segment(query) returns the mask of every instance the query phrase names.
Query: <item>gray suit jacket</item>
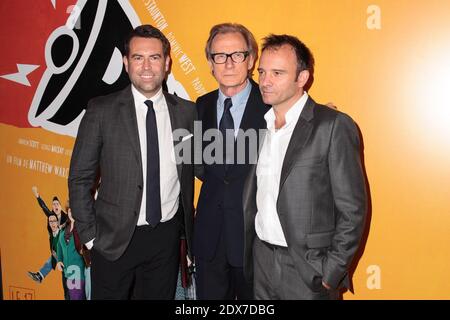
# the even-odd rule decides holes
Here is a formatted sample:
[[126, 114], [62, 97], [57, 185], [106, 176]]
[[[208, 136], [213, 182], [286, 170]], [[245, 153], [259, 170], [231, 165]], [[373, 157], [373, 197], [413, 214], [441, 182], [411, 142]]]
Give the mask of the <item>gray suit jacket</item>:
[[[125, 89], [109, 95], [92, 99], [81, 122], [72, 155], [69, 177], [69, 190], [70, 204], [80, 238], [84, 244], [95, 237], [94, 248], [110, 261], [116, 260], [123, 254], [131, 239], [138, 220], [143, 190], [143, 173], [135, 107], [130, 85]], [[193, 219], [193, 195], [194, 189], [193, 164], [177, 164], [178, 175], [181, 187], [180, 207], [183, 211], [183, 228], [188, 244], [188, 250], [190, 254]], [[170, 115], [172, 130], [183, 128], [192, 133], [196, 114], [195, 104], [164, 92]], [[102, 177], [96, 201], [92, 191], [98, 177]], [[181, 143], [191, 143], [192, 138]], [[181, 138], [173, 143], [180, 143]]]
[[[361, 163], [359, 135], [356, 126], [350, 117], [340, 112], [318, 104], [309, 98], [298, 120], [287, 149], [282, 168], [277, 205], [277, 210], [290, 253], [304, 282], [315, 292], [320, 288], [322, 280], [333, 288], [342, 286], [349, 287], [348, 268], [358, 247], [364, 226], [367, 202], [364, 176]], [[257, 211], [256, 202], [256, 164], [247, 178], [243, 196], [244, 207], [245, 241], [244, 271], [249, 280], [253, 278], [252, 246], [256, 235], [254, 223]]]

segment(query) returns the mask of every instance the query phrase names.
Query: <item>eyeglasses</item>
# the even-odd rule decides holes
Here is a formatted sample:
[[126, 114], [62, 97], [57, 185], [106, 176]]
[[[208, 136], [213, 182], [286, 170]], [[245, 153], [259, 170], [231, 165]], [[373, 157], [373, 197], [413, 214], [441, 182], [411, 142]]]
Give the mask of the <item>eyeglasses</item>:
[[231, 60], [236, 63], [240, 63], [244, 62], [249, 54], [249, 51], [238, 51], [229, 54], [225, 53], [211, 53], [210, 56], [214, 63], [217, 64], [225, 64], [229, 57], [231, 57]]

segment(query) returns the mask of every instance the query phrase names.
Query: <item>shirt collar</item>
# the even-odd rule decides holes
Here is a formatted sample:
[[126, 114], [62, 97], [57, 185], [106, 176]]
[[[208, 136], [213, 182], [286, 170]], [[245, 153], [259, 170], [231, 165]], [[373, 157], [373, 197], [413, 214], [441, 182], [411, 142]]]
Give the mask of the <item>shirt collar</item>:
[[131, 85], [132, 90], [132, 94], [136, 105], [142, 105], [144, 104], [146, 100], [150, 100], [153, 102], [154, 106], [158, 105], [160, 101], [163, 97], [162, 86], [159, 90], [154, 96], [150, 98], [150, 99], [146, 97], [140, 92], [136, 89], [134, 85]]
[[[241, 106], [248, 98], [250, 94], [252, 87], [249, 80], [247, 78], [246, 83], [246, 85], [242, 91], [231, 97], [233, 106], [232, 108]], [[219, 106], [223, 106], [225, 99], [230, 97], [226, 96], [219, 88], [219, 96], [218, 98]]]
[[[286, 113], [285, 118], [287, 123], [282, 128], [288, 128], [296, 124], [309, 96], [305, 90], [302, 96]], [[268, 129], [273, 129], [275, 125], [275, 113], [272, 108], [268, 110], [264, 116]]]

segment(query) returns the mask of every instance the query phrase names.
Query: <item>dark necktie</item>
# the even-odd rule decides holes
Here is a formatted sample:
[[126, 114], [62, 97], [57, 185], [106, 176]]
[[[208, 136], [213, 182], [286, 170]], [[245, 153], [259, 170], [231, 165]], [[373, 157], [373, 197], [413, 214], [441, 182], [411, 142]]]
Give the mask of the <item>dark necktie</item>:
[[226, 98], [224, 102], [224, 111], [221, 119], [219, 125], [219, 130], [221, 131], [224, 143], [223, 145], [224, 159], [224, 164], [233, 162], [229, 158], [226, 152], [227, 146], [229, 144], [228, 150], [234, 149], [234, 122], [230, 110], [232, 106], [232, 102], [231, 98]]
[[146, 187], [146, 220], [153, 228], [160, 222], [161, 218], [160, 180], [160, 172], [159, 157], [158, 136], [155, 112], [153, 106], [153, 102], [150, 100], [146, 100], [145, 103], [148, 108], [146, 119], [147, 152], [147, 164]]

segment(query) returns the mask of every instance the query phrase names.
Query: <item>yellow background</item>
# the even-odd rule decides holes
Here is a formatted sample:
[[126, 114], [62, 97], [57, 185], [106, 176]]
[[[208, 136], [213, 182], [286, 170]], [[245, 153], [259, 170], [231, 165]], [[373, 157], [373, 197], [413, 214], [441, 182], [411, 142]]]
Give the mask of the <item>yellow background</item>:
[[[259, 42], [267, 33], [286, 33], [298, 36], [313, 52], [316, 63], [314, 83], [309, 93], [317, 101], [323, 103], [331, 101], [342, 111], [349, 114], [359, 126], [364, 140], [365, 166], [370, 188], [371, 208], [370, 228], [364, 250], [354, 274], [353, 282], [355, 294], [345, 293], [344, 299], [450, 299], [450, 83], [450, 1], [436, 0], [423, 0], [369, 1], [359, 0], [209, 1], [158, 0], [156, 4], [169, 25], [162, 31], [166, 34], [172, 32], [183, 51], [192, 61], [196, 70], [186, 76], [177, 60], [173, 62], [173, 73], [194, 100], [198, 96], [190, 82], [197, 76], [208, 91], [216, 89], [216, 84], [209, 71], [204, 54], [204, 46], [211, 25], [222, 22], [240, 22], [252, 31]], [[42, 285], [35, 285], [26, 276], [26, 270], [38, 268], [37, 261], [44, 261], [48, 254], [48, 236], [42, 230], [45, 226], [45, 220], [31, 193], [31, 185], [38, 185], [45, 200], [48, 204], [55, 193], [64, 201], [67, 197], [66, 180], [14, 168], [5, 163], [5, 153], [29, 152], [14, 144], [1, 152], [2, 191], [0, 197], [2, 205], [1, 241], [4, 295], [6, 299], [9, 286], [33, 288], [38, 299], [49, 299], [62, 296], [60, 275], [53, 271]], [[52, 134], [40, 129], [19, 129], [0, 124], [2, 147], [18, 137], [35, 136], [40, 140], [57, 141], [68, 148], [72, 147], [73, 139]], [[372, 14], [366, 11], [371, 4], [381, 9], [381, 30], [369, 30], [366, 23]], [[132, 3], [143, 23], [155, 23], [144, 6], [147, 0], [133, 0]], [[369, 289], [374, 276], [367, 271], [371, 266], [379, 266], [379, 289]], [[68, 166], [69, 158], [61, 156], [58, 160]], [[42, 158], [50, 155], [44, 152]]]

